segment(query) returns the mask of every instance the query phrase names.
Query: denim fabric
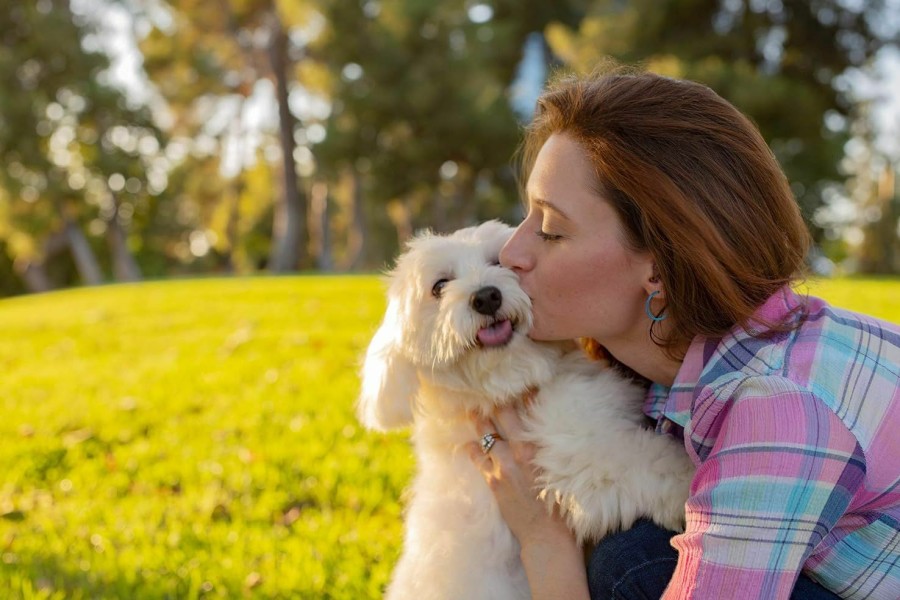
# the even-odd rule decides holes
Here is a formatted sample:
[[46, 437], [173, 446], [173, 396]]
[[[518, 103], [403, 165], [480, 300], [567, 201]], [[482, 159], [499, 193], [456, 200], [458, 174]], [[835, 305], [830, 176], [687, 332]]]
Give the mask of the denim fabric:
[[[664, 529], [648, 520], [640, 520], [629, 530], [608, 536], [599, 542], [588, 563], [588, 582], [592, 600], [659, 600], [674, 572], [679, 553], [670, 545], [670, 539], [676, 533]], [[839, 600], [838, 596], [817, 584], [805, 575], [801, 574], [791, 596], [791, 600]]]

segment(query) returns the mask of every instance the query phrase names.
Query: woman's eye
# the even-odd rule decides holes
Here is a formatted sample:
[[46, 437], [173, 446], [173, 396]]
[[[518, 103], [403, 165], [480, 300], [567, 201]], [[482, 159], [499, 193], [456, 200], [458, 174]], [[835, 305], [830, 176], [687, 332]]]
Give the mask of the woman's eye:
[[561, 240], [563, 236], [547, 233], [541, 230], [538, 230], [534, 233], [543, 240], [548, 242], [552, 242]]
[[443, 292], [443, 289], [449, 281], [448, 279], [439, 279], [434, 285], [431, 292], [434, 297], [440, 298]]

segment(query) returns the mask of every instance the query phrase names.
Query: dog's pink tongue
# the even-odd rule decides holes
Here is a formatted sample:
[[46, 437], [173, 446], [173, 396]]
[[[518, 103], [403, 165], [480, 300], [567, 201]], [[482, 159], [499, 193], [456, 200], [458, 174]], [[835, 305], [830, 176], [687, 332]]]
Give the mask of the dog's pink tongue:
[[477, 338], [482, 345], [488, 347], [493, 346], [497, 346], [505, 344], [509, 341], [513, 333], [511, 320], [503, 320], [485, 328], [480, 329], [477, 334]]

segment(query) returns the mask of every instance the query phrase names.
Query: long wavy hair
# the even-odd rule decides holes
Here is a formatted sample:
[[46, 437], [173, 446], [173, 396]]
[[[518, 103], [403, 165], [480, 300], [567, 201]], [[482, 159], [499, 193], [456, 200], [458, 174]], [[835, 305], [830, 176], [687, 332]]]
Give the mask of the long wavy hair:
[[[667, 335], [653, 340], [671, 352], [685, 348], [695, 336], [720, 337], [737, 323], [745, 327], [756, 309], [776, 291], [802, 277], [810, 237], [783, 171], [755, 125], [731, 104], [704, 85], [648, 73], [617, 71], [583, 77], [561, 76], [551, 82], [538, 101], [534, 119], [527, 128], [520, 152], [520, 184], [526, 184], [541, 146], [553, 133], [565, 133], [581, 143], [594, 169], [597, 197], [611, 203], [624, 225], [628, 243], [635, 251], [649, 251], [655, 261], [666, 299]], [[785, 331], [797, 326], [796, 318], [782, 323], [762, 323], [770, 331]]]

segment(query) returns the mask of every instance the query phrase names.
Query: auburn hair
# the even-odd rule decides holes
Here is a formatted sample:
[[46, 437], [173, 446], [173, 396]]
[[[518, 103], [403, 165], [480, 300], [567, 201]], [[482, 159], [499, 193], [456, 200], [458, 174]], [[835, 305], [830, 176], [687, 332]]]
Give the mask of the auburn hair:
[[[584, 148], [596, 174], [596, 193], [613, 206], [624, 225], [626, 242], [633, 250], [650, 252], [656, 264], [666, 300], [667, 338], [653, 338], [669, 351], [683, 350], [695, 336], [720, 337], [736, 324], [746, 326], [756, 309], [778, 290], [802, 276], [810, 236], [781, 167], [754, 124], [736, 108], [703, 84], [646, 73], [621, 70], [582, 77], [562, 76], [551, 82], [538, 100], [533, 122], [527, 127], [521, 151], [520, 185], [526, 184], [542, 144], [554, 133], [568, 134]], [[768, 330], [783, 331], [796, 327], [796, 318], [784, 323], [763, 323]]]

